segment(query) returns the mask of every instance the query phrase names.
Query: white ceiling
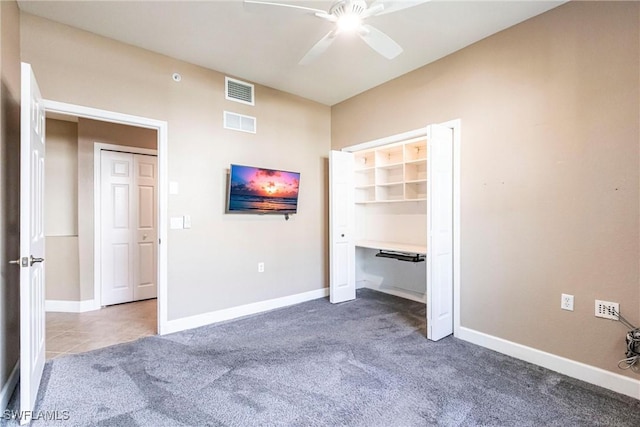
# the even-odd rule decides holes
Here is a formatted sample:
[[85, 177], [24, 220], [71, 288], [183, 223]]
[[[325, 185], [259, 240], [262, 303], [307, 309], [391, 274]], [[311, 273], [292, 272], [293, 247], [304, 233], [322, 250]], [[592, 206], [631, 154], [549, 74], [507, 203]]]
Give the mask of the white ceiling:
[[[391, 61], [377, 54], [361, 40], [352, 35], [344, 34], [317, 60], [306, 66], [297, 65], [307, 50], [332, 28], [332, 24], [319, 19], [312, 14], [289, 8], [245, 5], [241, 0], [191, 1], [34, 1], [18, 0], [20, 10], [237, 77], [301, 96], [328, 105], [332, 105], [445, 56], [488, 36], [560, 5], [565, 1], [433, 1], [392, 13], [370, 18], [366, 21], [385, 32], [404, 48], [404, 52]], [[269, 0], [328, 10], [333, 1]]]

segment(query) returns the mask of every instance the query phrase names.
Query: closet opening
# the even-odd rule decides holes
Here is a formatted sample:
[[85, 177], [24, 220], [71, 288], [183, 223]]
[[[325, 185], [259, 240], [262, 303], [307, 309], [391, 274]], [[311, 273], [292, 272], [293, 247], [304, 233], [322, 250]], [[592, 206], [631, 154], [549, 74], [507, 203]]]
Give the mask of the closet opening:
[[460, 286], [459, 263], [460, 241], [459, 200], [460, 160], [460, 120], [448, 122], [348, 147], [330, 153], [330, 299], [333, 304], [355, 299], [357, 288], [368, 288], [426, 304], [427, 337], [434, 341], [458, 332], [459, 325], [459, 292]]

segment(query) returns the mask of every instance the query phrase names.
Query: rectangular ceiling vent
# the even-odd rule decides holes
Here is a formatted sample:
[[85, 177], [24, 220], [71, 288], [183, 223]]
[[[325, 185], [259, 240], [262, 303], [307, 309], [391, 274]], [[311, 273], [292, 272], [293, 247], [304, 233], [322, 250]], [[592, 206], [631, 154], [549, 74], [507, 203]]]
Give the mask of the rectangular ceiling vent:
[[251, 133], [256, 133], [256, 118], [254, 117], [244, 115], [227, 111], [224, 111], [224, 117], [223, 121], [225, 130], [227, 129]]
[[226, 99], [250, 105], [255, 105], [254, 94], [254, 85], [249, 83], [243, 82], [229, 77], [225, 77], [225, 95]]

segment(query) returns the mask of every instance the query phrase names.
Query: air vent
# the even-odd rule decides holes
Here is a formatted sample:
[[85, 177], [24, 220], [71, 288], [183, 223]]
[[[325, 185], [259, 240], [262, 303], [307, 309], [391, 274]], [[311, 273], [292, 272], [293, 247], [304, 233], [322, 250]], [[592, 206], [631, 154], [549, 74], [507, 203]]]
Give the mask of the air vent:
[[227, 129], [251, 133], [256, 133], [256, 118], [231, 112], [224, 111], [224, 128]]
[[229, 77], [225, 77], [225, 95], [226, 99], [250, 105], [255, 105], [254, 94], [254, 85], [249, 83], [243, 82]]

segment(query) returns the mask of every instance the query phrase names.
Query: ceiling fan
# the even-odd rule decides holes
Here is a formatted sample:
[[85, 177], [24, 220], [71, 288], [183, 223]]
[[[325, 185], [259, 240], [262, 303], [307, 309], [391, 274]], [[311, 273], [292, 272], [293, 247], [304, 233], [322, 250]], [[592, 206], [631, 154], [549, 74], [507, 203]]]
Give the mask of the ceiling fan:
[[388, 59], [393, 59], [403, 51], [402, 47], [387, 35], [374, 27], [363, 22], [368, 18], [393, 12], [426, 2], [430, 0], [412, 0], [394, 1], [374, 0], [369, 6], [365, 0], [338, 0], [326, 11], [293, 4], [278, 3], [260, 0], [244, 0], [244, 3], [291, 8], [313, 13], [318, 18], [334, 23], [335, 27], [314, 45], [299, 62], [302, 66], [311, 62], [323, 53], [331, 45], [338, 35], [345, 33], [355, 33], [376, 52]]

